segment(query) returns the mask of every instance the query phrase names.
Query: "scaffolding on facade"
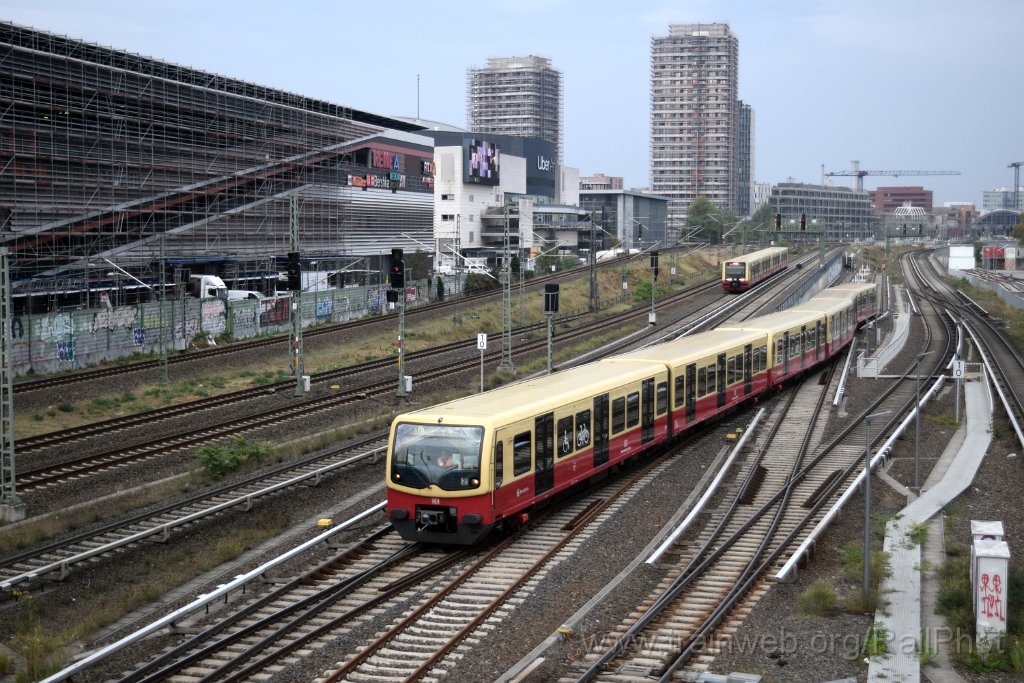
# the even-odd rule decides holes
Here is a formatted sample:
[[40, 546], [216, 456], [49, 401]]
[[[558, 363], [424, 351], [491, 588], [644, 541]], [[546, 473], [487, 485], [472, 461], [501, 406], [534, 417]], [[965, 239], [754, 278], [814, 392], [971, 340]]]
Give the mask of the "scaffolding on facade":
[[[367, 220], [365, 192], [351, 186], [350, 177], [366, 170], [351, 157], [355, 142], [386, 130], [418, 131], [418, 126], [279, 90], [0, 22], [0, 240], [9, 249], [14, 296], [43, 295], [51, 309], [70, 294], [133, 279], [144, 284], [159, 283], [160, 237], [166, 236], [166, 262], [180, 264], [175, 279], [211, 267], [246, 290], [251, 282], [277, 277], [277, 260], [288, 252], [288, 195], [300, 194], [303, 256], [350, 262], [355, 251], [349, 242]], [[362, 233], [361, 253], [379, 248], [379, 241]], [[428, 212], [429, 196], [412, 200], [419, 212]], [[381, 203], [397, 216], [401, 202], [386, 199]]]

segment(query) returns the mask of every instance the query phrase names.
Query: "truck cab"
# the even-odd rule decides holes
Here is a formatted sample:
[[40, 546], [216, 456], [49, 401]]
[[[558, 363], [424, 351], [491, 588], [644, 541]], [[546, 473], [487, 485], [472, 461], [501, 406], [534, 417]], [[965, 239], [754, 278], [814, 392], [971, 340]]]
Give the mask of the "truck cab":
[[211, 275], [191, 275], [188, 284], [188, 292], [190, 296], [201, 299], [215, 298], [224, 299], [228, 299], [228, 290], [222, 279], [217, 276]]

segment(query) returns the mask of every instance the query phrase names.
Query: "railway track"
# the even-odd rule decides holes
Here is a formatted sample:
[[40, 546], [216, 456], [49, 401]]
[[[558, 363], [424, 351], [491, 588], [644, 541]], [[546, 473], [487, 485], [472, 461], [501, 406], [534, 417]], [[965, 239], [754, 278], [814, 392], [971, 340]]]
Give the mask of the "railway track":
[[1003, 330], [1001, 321], [994, 320], [990, 314], [962, 292], [949, 286], [935, 270], [932, 261], [915, 252], [907, 257], [904, 262], [909, 281], [916, 282], [918, 295], [935, 305], [951, 307], [972, 329], [986, 356], [991, 360], [995, 372], [992, 378], [1001, 394], [1006, 397], [1005, 406], [1021, 439], [1021, 427], [1024, 423], [1024, 363], [1018, 350]]
[[271, 468], [226, 484], [215, 485], [202, 492], [60, 538], [5, 557], [0, 562], [0, 591], [6, 592], [17, 586], [42, 580], [66, 578], [76, 564], [96, 561], [100, 558], [145, 541], [167, 541], [174, 533], [234, 510], [247, 510], [265, 496], [277, 495], [294, 487], [319, 484], [324, 478], [335, 476], [346, 469], [365, 463], [372, 464], [382, 458], [386, 443], [385, 435], [377, 434], [342, 448], [332, 449]]
[[[749, 464], [729, 503], [692, 544], [679, 548], [667, 563], [674, 568], [634, 618], [619, 627], [612, 645], [602, 652], [588, 655], [586, 667], [575, 680], [671, 680], [684, 665], [698, 672], [707, 668], [724, 641], [769, 586], [766, 575], [780, 566], [787, 548], [794, 547], [821, 518], [839, 490], [853, 484], [861, 473], [866, 445], [860, 425], [866, 415], [889, 409], [895, 417], [872, 435], [872, 444], [884, 438], [916, 401], [916, 385], [906, 380], [910, 371], [894, 382], [857, 418], [849, 423], [830, 443], [810, 448], [821, 436], [825, 421], [810, 416], [823, 414], [819, 401], [828, 393], [819, 387], [802, 387], [799, 393], [806, 394], [785, 411], [785, 425], [761, 441], [762, 452], [770, 440], [771, 461], [757, 455]], [[951, 334], [934, 341], [931, 365], [938, 367], [951, 352]], [[948, 330], [948, 324], [937, 311], [925, 313], [929, 330], [936, 326]], [[930, 332], [927, 345], [933, 346]]]
[[187, 627], [199, 632], [128, 674], [124, 681], [236, 681], [292, 669], [305, 656], [340, 640], [347, 643], [348, 659], [324, 680], [370, 677], [386, 680], [414, 679], [446, 668], [446, 661], [471, 634], [486, 638], [485, 625], [509, 599], [521, 600], [530, 590], [530, 580], [542, 573], [612, 515], [669, 462], [654, 460], [640, 466], [625, 484], [594, 489], [566, 505], [546, 512], [520, 531], [485, 549], [471, 548], [448, 552], [436, 546], [410, 545], [389, 531], [378, 531], [349, 550], [216, 619], [198, 618]]
[[[19, 493], [27, 494], [71, 480], [207, 444], [212, 441], [230, 436], [250, 433], [307, 417], [316, 413], [391, 394], [396, 381], [392, 378], [381, 381], [366, 381], [349, 389], [310, 399], [303, 399], [286, 406], [265, 410], [213, 425], [180, 431], [172, 436], [136, 443], [128, 447], [111, 449], [33, 468], [22, 467], [17, 473]], [[42, 448], [115, 433], [141, 425], [149, 425], [156, 421], [191, 415], [243, 401], [262, 397], [272, 390], [292, 389], [292, 382], [283, 382], [276, 386], [245, 390], [217, 397], [54, 433], [29, 441], [26, 451], [33, 452]], [[409, 355], [431, 363], [431, 367], [420, 367], [417, 372], [418, 382], [424, 383], [477, 368], [480, 362], [473, 342], [463, 341]], [[620, 328], [646, 316], [646, 310], [633, 309], [559, 334], [559, 344], [588, 338], [609, 328]], [[317, 375], [318, 382], [331, 384], [392, 365], [393, 358], [352, 368]], [[677, 305], [695, 294], [718, 286], [716, 281], [663, 298], [661, 305], [666, 308]], [[515, 354], [530, 356], [546, 349], [546, 340], [535, 340], [518, 345]], [[440, 357], [445, 351], [458, 354], [470, 350], [474, 352], [452, 362]], [[497, 362], [499, 354], [494, 351], [489, 359], [492, 364]], [[20, 441], [16, 447], [22, 454]]]

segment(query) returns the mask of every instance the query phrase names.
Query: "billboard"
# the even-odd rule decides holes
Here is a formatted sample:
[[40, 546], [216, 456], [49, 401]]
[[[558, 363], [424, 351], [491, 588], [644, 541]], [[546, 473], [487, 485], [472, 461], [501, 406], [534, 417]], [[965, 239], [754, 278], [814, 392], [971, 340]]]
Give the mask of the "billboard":
[[500, 156], [500, 149], [495, 143], [479, 139], [465, 139], [464, 144], [464, 179], [466, 183], [470, 183], [495, 186], [499, 184]]

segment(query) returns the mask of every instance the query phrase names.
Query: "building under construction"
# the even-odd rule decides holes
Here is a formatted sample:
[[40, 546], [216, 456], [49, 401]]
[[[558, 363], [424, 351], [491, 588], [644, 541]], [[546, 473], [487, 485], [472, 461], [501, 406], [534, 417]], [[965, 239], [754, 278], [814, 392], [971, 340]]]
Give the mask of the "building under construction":
[[304, 264], [316, 259], [321, 270], [379, 271], [392, 246], [413, 250], [432, 241], [433, 142], [414, 133], [421, 126], [254, 84], [10, 24], [0, 23], [0, 233], [9, 253], [15, 312], [53, 310], [88, 305], [89, 291], [116, 289], [115, 304], [151, 296], [163, 262], [168, 283], [185, 282], [192, 273], [220, 274], [231, 288], [273, 291], [280, 264], [291, 249], [290, 199], [298, 196], [298, 242]]
[[535, 56], [489, 59], [486, 67], [467, 69], [467, 122], [471, 132], [538, 138], [555, 144], [558, 165], [562, 164], [563, 97], [561, 72], [553, 68], [549, 59]]

